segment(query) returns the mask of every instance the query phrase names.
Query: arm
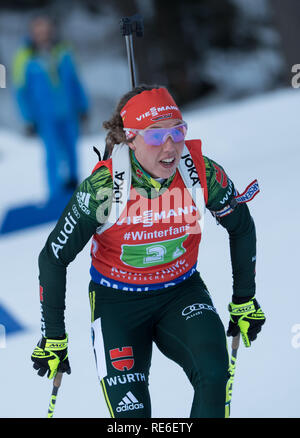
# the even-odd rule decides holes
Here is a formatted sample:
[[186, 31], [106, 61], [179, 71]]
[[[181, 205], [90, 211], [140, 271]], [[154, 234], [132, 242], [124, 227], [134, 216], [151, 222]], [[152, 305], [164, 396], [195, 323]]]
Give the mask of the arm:
[[219, 219], [220, 224], [228, 231], [229, 235], [231, 262], [232, 262], [233, 282], [233, 299], [242, 302], [249, 299], [255, 295], [255, 275], [256, 253], [256, 238], [255, 225], [250, 213], [247, 204], [238, 205], [234, 211], [229, 215]]
[[39, 256], [39, 266], [40, 296], [42, 316], [42, 333], [44, 337], [56, 338], [64, 335], [66, 333], [64, 319], [66, 287], [66, 278], [67, 266], [74, 260], [76, 256], [84, 247], [96, 231], [97, 227], [100, 225], [96, 217], [96, 212], [98, 207], [103, 201], [98, 201], [99, 196], [97, 195], [102, 188], [112, 186], [112, 182], [109, 172], [106, 167], [101, 167], [98, 171], [81, 183], [64, 210], [54, 229], [50, 234]]
[[[237, 204], [232, 212], [216, 220], [229, 232], [230, 253], [231, 257], [233, 278], [233, 299], [239, 301], [246, 301], [255, 295], [255, 274], [256, 252], [256, 238], [255, 225], [248, 208], [247, 204]], [[208, 187], [208, 200], [207, 207], [213, 214], [218, 211], [223, 210], [229, 205], [234, 198], [235, 191], [233, 183], [226, 174], [223, 168], [213, 161], [205, 157], [206, 171]]]
[[229, 179], [223, 169], [211, 160], [205, 159], [208, 179], [209, 196], [208, 201], [208, 207], [218, 221], [229, 232], [230, 249], [233, 277], [233, 290], [232, 301], [229, 305], [230, 319], [227, 335], [235, 337], [240, 331], [245, 346], [250, 347], [251, 341], [255, 340], [265, 321], [265, 316], [255, 298], [255, 273], [256, 251], [256, 240], [255, 225], [248, 208], [246, 204], [237, 204], [235, 197], [235, 192], [233, 184]]

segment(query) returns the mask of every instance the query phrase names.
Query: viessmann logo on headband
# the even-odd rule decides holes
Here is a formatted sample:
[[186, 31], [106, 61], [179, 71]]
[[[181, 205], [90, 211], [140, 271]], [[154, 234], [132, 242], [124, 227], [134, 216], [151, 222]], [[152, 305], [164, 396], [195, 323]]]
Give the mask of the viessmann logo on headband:
[[[136, 117], [136, 120], [140, 122], [141, 121], [149, 117], [153, 117], [151, 119], [152, 121], [156, 121], [169, 118], [172, 118], [172, 113], [162, 114], [160, 114], [161, 112], [173, 110], [179, 111], [178, 107], [171, 105], [169, 106], [155, 107], [151, 107], [150, 110]], [[124, 123], [126, 112], [126, 110], [125, 110], [120, 113]]]
[[159, 113], [167, 111], [174, 110], [179, 111], [178, 107], [171, 105], [166, 105], [168, 106], [156, 107], [151, 107], [150, 110], [136, 117], [136, 121], [140, 121], [151, 116], [153, 118], [150, 120], [158, 120], [166, 118], [170, 118], [172, 117], [172, 113], [164, 114], [159, 114]]

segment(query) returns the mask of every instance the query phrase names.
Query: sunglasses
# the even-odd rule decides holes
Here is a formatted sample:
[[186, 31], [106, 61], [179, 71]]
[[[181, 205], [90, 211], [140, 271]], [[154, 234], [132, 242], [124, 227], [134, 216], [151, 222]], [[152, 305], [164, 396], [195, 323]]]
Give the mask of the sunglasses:
[[164, 144], [169, 136], [170, 136], [175, 143], [183, 141], [186, 135], [187, 131], [187, 124], [188, 123], [184, 122], [178, 125], [168, 128], [149, 128], [142, 130], [127, 128], [123, 128], [126, 133], [126, 138], [128, 139], [133, 138], [133, 136], [138, 134], [143, 136], [145, 143], [152, 146], [160, 146]]

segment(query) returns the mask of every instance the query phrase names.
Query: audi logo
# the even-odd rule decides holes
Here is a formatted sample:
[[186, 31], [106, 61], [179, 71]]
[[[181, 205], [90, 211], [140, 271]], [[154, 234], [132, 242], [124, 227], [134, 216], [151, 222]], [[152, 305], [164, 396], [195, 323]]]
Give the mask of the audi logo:
[[216, 309], [212, 306], [207, 304], [195, 303], [195, 304], [188, 306], [182, 311], [182, 316], [187, 316], [193, 312], [201, 310], [210, 310], [216, 312]]

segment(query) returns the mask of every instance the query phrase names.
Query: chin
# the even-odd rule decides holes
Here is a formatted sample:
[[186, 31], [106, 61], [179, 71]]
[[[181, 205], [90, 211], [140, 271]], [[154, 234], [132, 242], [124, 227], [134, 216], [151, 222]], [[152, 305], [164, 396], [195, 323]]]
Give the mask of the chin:
[[159, 172], [158, 173], [157, 178], [162, 178], [167, 179], [173, 175], [176, 170], [176, 167], [175, 167], [171, 169], [165, 169]]

